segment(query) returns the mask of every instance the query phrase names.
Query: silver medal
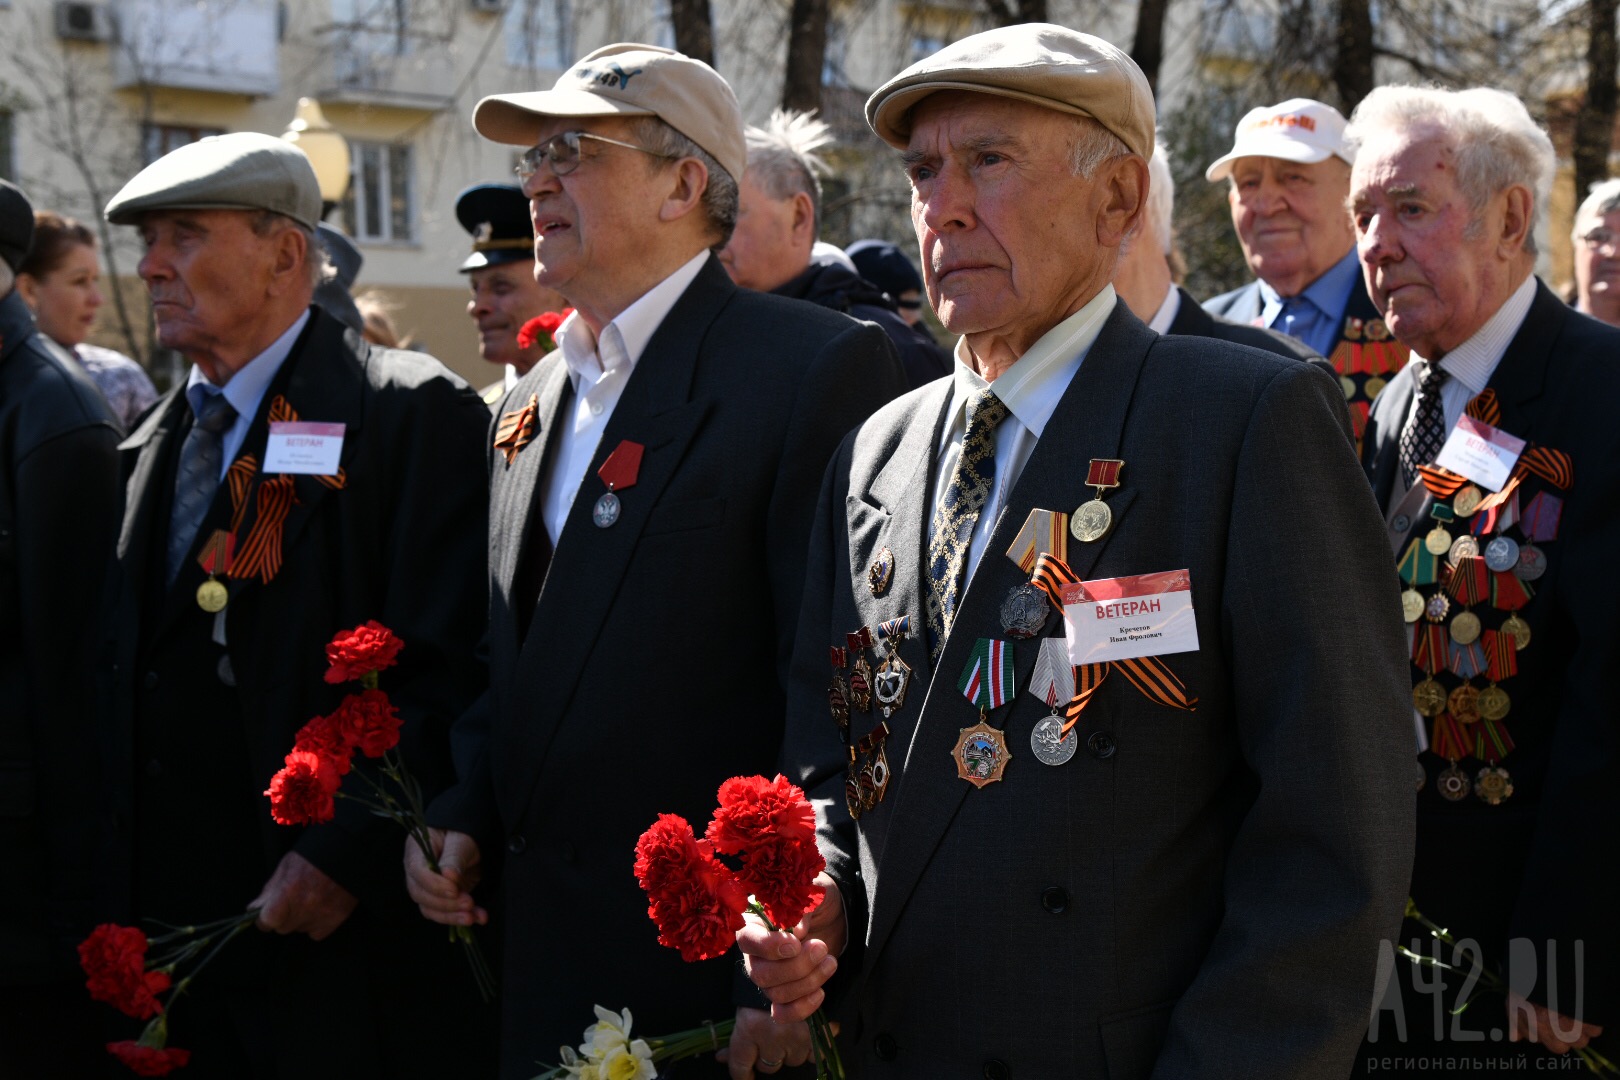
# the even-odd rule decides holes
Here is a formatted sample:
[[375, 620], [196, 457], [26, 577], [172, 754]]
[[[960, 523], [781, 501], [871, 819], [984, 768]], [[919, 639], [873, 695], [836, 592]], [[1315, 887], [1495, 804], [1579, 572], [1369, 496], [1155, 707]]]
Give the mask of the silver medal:
[[622, 504], [614, 492], [610, 491], [603, 494], [596, 502], [593, 507], [592, 516], [593, 523], [600, 528], [608, 528], [615, 524], [619, 518]]
[[1045, 624], [1048, 608], [1048, 598], [1046, 593], [1036, 585], [1027, 582], [1014, 587], [1007, 595], [1000, 610], [1004, 632], [1012, 638], [1027, 639], [1036, 635]]
[[1057, 766], [1068, 762], [1075, 754], [1080, 740], [1073, 729], [1066, 736], [1063, 731], [1064, 718], [1056, 715], [1049, 715], [1038, 722], [1032, 731], [1031, 746], [1034, 756], [1043, 764]]
[[1503, 572], [1511, 570], [1519, 564], [1520, 548], [1516, 541], [1506, 536], [1496, 536], [1485, 546], [1484, 555], [1487, 567], [1494, 572]]

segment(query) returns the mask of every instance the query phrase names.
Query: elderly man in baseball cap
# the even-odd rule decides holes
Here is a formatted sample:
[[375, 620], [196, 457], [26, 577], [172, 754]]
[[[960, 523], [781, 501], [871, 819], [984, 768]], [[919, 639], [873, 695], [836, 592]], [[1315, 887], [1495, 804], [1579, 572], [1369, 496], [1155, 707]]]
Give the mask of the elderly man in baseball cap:
[[[385, 681], [415, 773], [436, 788], [450, 770], [444, 739], [450, 711], [471, 703], [481, 679], [473, 648], [485, 625], [485, 407], [462, 381], [429, 356], [373, 347], [313, 300], [326, 266], [316, 232], [322, 203], [312, 168], [300, 149], [269, 135], [245, 132], [205, 139], [169, 153], [132, 178], [105, 208], [109, 221], [137, 229], [159, 343], [189, 360], [191, 369], [120, 446], [126, 499], [112, 612], [112, 710], [104, 743], [116, 854], [104, 863], [120, 919], [197, 926], [254, 906], [260, 931], [228, 948], [169, 1021], [169, 1037], [193, 1054], [187, 1072], [198, 1077], [400, 1075], [405, 1069], [451, 1072], [492, 1066], [493, 1010], [479, 1008], [458, 956], [423, 926], [398, 891], [398, 829], [345, 798], [332, 821], [293, 828], [274, 824], [264, 794], [306, 722], [335, 710], [344, 692], [326, 682], [325, 645], [338, 633], [376, 619], [407, 642], [398, 667]], [[430, 1022], [462, 1024], [484, 1037], [458, 1048], [419, 1037]], [[367, 793], [358, 762], [342, 790]]]
[[1235, 229], [1255, 282], [1208, 300], [1203, 306], [1214, 315], [1287, 333], [1329, 360], [1339, 377], [1359, 441], [1373, 400], [1408, 358], [1407, 348], [1393, 339], [1367, 293], [1356, 257], [1353, 232], [1346, 206], [1353, 153], [1344, 139], [1345, 118], [1331, 106], [1309, 99], [1297, 98], [1249, 111], [1238, 124], [1232, 149], [1209, 165], [1204, 175], [1212, 182], [1229, 181], [1228, 197]]
[[[1399, 925], [1411, 847], [1410, 710], [1401, 619], [1390, 588], [1383, 528], [1351, 449], [1343, 397], [1322, 369], [1230, 342], [1153, 334], [1115, 296], [1117, 250], [1144, 214], [1155, 105], [1142, 71], [1120, 50], [1087, 34], [1038, 23], [991, 31], [954, 43], [883, 84], [866, 103], [871, 128], [902, 153], [928, 298], [956, 342], [954, 374], [880, 411], [842, 445], [824, 484], [790, 688], [785, 770], [815, 796], [827, 899], [791, 934], [753, 923], [739, 934], [751, 977], [770, 997], [786, 1051], [792, 1022], [827, 1000], [842, 1020], [850, 1076], [1344, 1077], [1365, 1025], [1380, 941]], [[874, 710], [828, 715], [829, 645], [835, 683], [856, 663], [876, 663]], [[836, 649], [863, 626], [874, 634], [873, 660]]]
[[[593, 1021], [592, 1005], [633, 1008], [638, 1032], [665, 1034], [733, 1013], [734, 964], [689, 964], [659, 943], [632, 871], [637, 837], [664, 812], [704, 821], [720, 784], [731, 776], [775, 773], [782, 729], [784, 667], [793, 640], [819, 479], [843, 434], [905, 387], [889, 338], [878, 327], [808, 303], [737, 288], [716, 256], [731, 234], [747, 155], [741, 112], [731, 87], [707, 64], [656, 46], [619, 43], [582, 57], [547, 91], [490, 96], [476, 106], [472, 123], [486, 139], [525, 148], [519, 168], [534, 228], [535, 276], [576, 310], [556, 331], [558, 349], [540, 360], [499, 402], [492, 470], [491, 686], [486, 703], [461, 724], [469, 764], [459, 784], [430, 808], [442, 875], [408, 845], [407, 885], [427, 918], [458, 926], [485, 920], [490, 889], [476, 890], [482, 865], [503, 860], [495, 917], [504, 925], [502, 1075], [525, 1080]], [[764, 1010], [745, 1011], [731, 1049], [734, 1068], [781, 1068], [784, 1054], [758, 1055], [750, 1029], [780, 1039]], [[714, 1073], [709, 1059], [689, 1076]]]

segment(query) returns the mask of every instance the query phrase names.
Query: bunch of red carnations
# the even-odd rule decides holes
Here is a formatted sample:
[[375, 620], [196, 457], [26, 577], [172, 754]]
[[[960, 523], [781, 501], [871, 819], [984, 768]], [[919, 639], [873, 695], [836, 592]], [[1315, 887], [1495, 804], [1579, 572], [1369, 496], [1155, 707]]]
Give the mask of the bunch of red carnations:
[[[821, 903], [825, 891], [813, 881], [826, 865], [816, 843], [814, 810], [802, 790], [780, 775], [769, 781], [762, 776], [734, 777], [720, 785], [717, 809], [700, 840], [686, 819], [665, 813], [637, 840], [635, 874], [649, 898], [648, 913], [659, 929], [659, 943], [678, 950], [689, 963], [725, 955], [745, 923], [744, 912], [754, 913], [773, 929], [790, 928]], [[844, 1074], [831, 1027], [820, 1009], [809, 1020], [818, 1077], [840, 1080]], [[716, 856], [736, 856], [741, 866], [734, 870]]]
[[[398, 748], [401, 724], [397, 709], [379, 686], [379, 672], [394, 665], [404, 644], [390, 629], [373, 620], [351, 630], [338, 633], [326, 647], [328, 666], [324, 681], [333, 684], [359, 682], [361, 689], [346, 696], [333, 713], [312, 719], [296, 734], [294, 746], [267, 788], [273, 820], [282, 825], [320, 824], [334, 818], [336, 798], [353, 801], [399, 824], [417, 844], [435, 871], [439, 868], [431, 843], [420, 785], [406, 766]], [[493, 1000], [495, 983], [471, 927], [452, 927], [450, 939], [462, 943], [483, 1000]], [[386, 785], [354, 762], [356, 752], [369, 759], [380, 759], [377, 767]], [[361, 790], [343, 791], [343, 778], [355, 777]]]
[[547, 353], [555, 349], [555, 332], [572, 312], [573, 308], [566, 308], [560, 312], [547, 312], [528, 320], [520, 327], [517, 337], [517, 343], [520, 349], [528, 350], [540, 345]]
[[[108, 1043], [107, 1050], [139, 1076], [161, 1076], [187, 1064], [191, 1052], [167, 1045], [169, 1010], [205, 966], [240, 932], [253, 925], [258, 914], [253, 910], [207, 925], [166, 928], [167, 932], [151, 939], [140, 929], [112, 924], [99, 925], [77, 949], [91, 999], [108, 1003], [131, 1018], [149, 1021], [139, 1038]], [[196, 963], [176, 983], [174, 976], [194, 959]], [[167, 991], [167, 1001], [159, 999]]]

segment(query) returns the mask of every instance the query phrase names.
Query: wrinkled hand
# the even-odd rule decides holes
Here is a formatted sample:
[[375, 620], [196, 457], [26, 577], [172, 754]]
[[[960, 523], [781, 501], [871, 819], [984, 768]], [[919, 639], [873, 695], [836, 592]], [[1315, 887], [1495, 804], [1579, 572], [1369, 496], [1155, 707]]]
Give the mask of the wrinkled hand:
[[821, 988], [837, 969], [837, 956], [843, 952], [848, 934], [840, 891], [828, 874], [822, 873], [815, 880], [826, 892], [823, 902], [790, 931], [769, 931], [757, 916], [747, 915], [748, 924], [737, 935], [749, 977], [772, 1003], [770, 1017], [780, 1026], [808, 1019], [822, 1004], [826, 995]]
[[735, 1027], [728, 1048], [720, 1050], [716, 1055], [717, 1060], [728, 1065], [732, 1080], [752, 1080], [756, 1072], [763, 1075], [774, 1074], [785, 1066], [796, 1066], [808, 1061], [811, 1055], [811, 1038], [808, 1024], [801, 1022], [789, 1024], [777, 1024], [766, 1010], [740, 1007], [737, 1011]]
[[429, 837], [440, 867], [440, 873], [435, 873], [415, 840], [408, 837], [405, 842], [404, 862], [407, 890], [425, 918], [438, 923], [454, 926], [482, 925], [488, 923], [488, 912], [473, 901], [471, 893], [480, 880], [481, 853], [476, 841], [468, 834], [430, 828]]
[[[1592, 1038], [1602, 1034], [1604, 1028], [1555, 1013], [1510, 991], [1507, 995], [1508, 1037], [1510, 1041], [1532, 1040], [1558, 1055], [1585, 1048]], [[1564, 1036], [1574, 1035], [1573, 1041], [1565, 1041]]]
[[248, 907], [258, 909], [257, 928], [282, 934], [307, 933], [312, 940], [320, 941], [334, 933], [357, 907], [358, 899], [300, 854], [290, 851], [282, 859], [259, 895]]

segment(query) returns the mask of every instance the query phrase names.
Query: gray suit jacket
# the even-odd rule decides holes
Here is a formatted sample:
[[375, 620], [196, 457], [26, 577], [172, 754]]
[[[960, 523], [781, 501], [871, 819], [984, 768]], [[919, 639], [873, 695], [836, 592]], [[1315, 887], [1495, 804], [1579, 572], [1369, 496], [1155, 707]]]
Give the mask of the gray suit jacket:
[[[843, 444], [823, 488], [790, 691], [787, 766], [817, 797], [823, 843], [850, 910], [854, 943], [843, 959], [853, 1076], [1343, 1077], [1367, 1021], [1379, 942], [1399, 926], [1412, 842], [1411, 727], [1402, 623], [1379, 516], [1349, 445], [1347, 416], [1339, 390], [1310, 365], [1218, 341], [1156, 336], [1118, 305], [1030, 454], [968, 588], [933, 682], [920, 633], [900, 650], [921, 680], [890, 721], [888, 798], [853, 825], [843, 807], [842, 772], [848, 758], [827, 707], [827, 648], [855, 629], [906, 614], [922, 622], [931, 471], [951, 384], [937, 382], [885, 407]], [[1092, 495], [1083, 482], [1092, 457], [1123, 458], [1123, 485], [1108, 496], [1116, 525], [1100, 542], [1069, 544], [1070, 565], [1082, 579], [1190, 569], [1201, 650], [1166, 658], [1201, 703], [1193, 714], [1152, 704], [1116, 671], [1104, 683], [1075, 728], [1081, 750], [1061, 767], [1040, 765], [1030, 751], [1031, 727], [1050, 710], [1023, 692], [1037, 653], [1034, 641], [1016, 643], [1017, 702], [990, 715], [1012, 747], [1004, 781], [976, 790], [956, 776], [951, 747], [978, 718], [956, 683], [977, 637], [1004, 637], [998, 612], [1006, 594], [1028, 577], [1004, 554], [1032, 507], [1070, 511]], [[867, 571], [882, 546], [896, 553], [892, 585], [879, 597], [867, 586]], [[1042, 635], [1062, 634], [1062, 620], [1050, 609]], [[877, 719], [856, 714], [859, 733]]]

